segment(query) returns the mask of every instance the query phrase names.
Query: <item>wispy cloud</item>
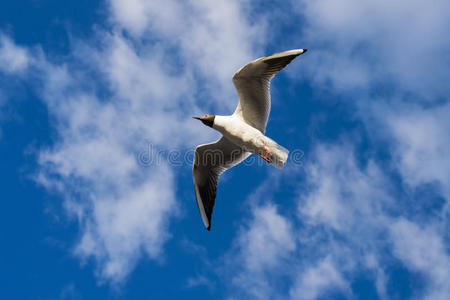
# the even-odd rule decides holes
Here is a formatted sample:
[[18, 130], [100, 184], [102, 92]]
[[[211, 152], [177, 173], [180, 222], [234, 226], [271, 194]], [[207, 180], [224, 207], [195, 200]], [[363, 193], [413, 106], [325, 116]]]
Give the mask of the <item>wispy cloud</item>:
[[150, 37], [176, 53], [181, 65], [196, 73], [196, 80], [202, 80], [201, 86], [211, 93], [212, 98], [208, 99], [209, 103], [216, 101], [216, 105], [227, 108], [231, 111], [237, 104], [233, 101], [225, 101], [235, 94], [234, 88], [230, 83], [230, 76], [239, 68], [250, 60], [254, 59], [255, 51], [262, 51], [257, 46], [263, 45], [266, 41], [264, 39], [265, 21], [263, 17], [256, 21], [250, 21], [248, 16], [251, 5], [243, 1], [181, 1], [177, 0], [161, 1], [134, 0], [130, 6], [130, 1], [120, 0], [111, 0], [111, 15], [117, 25], [131, 32], [135, 38], [144, 39]]
[[8, 73], [16, 73], [24, 70], [28, 67], [29, 63], [29, 56], [26, 49], [22, 47], [17, 46], [9, 37], [5, 35], [0, 33], [0, 71]]
[[265, 299], [268, 297], [277, 297], [280, 291], [274, 287], [280, 276], [286, 275], [288, 264], [287, 259], [296, 248], [295, 238], [292, 231], [292, 224], [283, 216], [278, 211], [275, 205], [269, 204], [268, 205], [256, 206], [252, 211], [253, 215], [248, 225], [241, 226], [241, 232], [236, 238], [233, 251], [227, 257], [225, 264], [232, 268], [230, 275], [233, 286], [238, 288], [235, 293], [253, 297], [251, 298]]
[[325, 294], [332, 289], [345, 289], [348, 284], [342, 277], [341, 275], [334, 265], [330, 257], [326, 257], [315, 266], [301, 272], [294, 287], [290, 291], [289, 295], [291, 299], [317, 299], [321, 295]]
[[441, 194], [450, 202], [450, 175], [447, 168], [450, 164], [449, 156], [445, 154], [450, 147], [450, 138], [448, 134], [450, 127], [450, 122], [448, 118], [450, 111], [450, 103], [435, 107], [421, 107], [416, 105], [404, 106], [391, 112], [386, 112], [386, 117], [389, 130], [392, 134], [395, 141], [393, 154], [394, 154], [396, 165], [401, 173], [406, 183], [413, 187], [436, 182], [439, 186], [441, 190]]
[[[26, 48], [17, 46], [10, 37], [0, 32], [0, 126], [6, 117], [4, 110], [7, 105], [8, 100], [11, 96], [14, 84], [11, 84], [11, 81], [8, 81], [10, 75], [17, 76], [22, 76], [24, 70], [30, 65], [30, 57]], [[0, 140], [2, 136], [2, 131], [0, 127]]]
[[450, 24], [448, 11], [450, 7], [448, 1], [435, 1], [432, 5], [423, 1], [365, 1], [347, 0], [338, 2], [330, 1], [291, 1], [301, 17], [305, 17], [305, 38], [315, 49], [310, 54], [309, 72], [318, 84], [340, 91], [359, 88], [361, 89], [378, 88], [380, 83], [388, 84], [390, 90], [412, 92], [432, 102], [435, 97], [448, 96], [449, 88], [444, 82], [448, 72], [446, 66], [450, 61], [450, 55], [448, 51], [450, 40], [445, 33]]
[[394, 254], [403, 261], [407, 267], [414, 271], [418, 271], [427, 275], [428, 283], [427, 290], [425, 296], [426, 299], [447, 299], [450, 294], [450, 284], [448, 280], [450, 273], [450, 257], [441, 234], [436, 229], [431, 226], [427, 226], [423, 227], [404, 219], [398, 219], [391, 227], [390, 232], [394, 246]]

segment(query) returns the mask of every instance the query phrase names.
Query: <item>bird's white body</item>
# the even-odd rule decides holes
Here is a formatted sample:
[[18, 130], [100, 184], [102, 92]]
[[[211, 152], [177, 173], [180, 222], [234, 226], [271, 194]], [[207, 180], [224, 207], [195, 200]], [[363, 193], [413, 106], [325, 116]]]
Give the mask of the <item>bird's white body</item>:
[[215, 118], [213, 128], [224, 134], [222, 135], [231, 141], [231, 142], [247, 151], [258, 155], [265, 152], [266, 150], [272, 154], [271, 163], [278, 168], [282, 168], [287, 159], [289, 151], [264, 135], [261, 131], [248, 124], [239, 117], [235, 115], [225, 116], [220, 116], [216, 115]]

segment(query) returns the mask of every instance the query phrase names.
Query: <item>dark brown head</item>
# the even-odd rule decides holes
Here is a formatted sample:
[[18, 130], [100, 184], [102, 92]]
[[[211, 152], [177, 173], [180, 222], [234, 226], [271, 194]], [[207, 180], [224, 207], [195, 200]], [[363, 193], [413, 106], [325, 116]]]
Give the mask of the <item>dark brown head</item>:
[[201, 117], [192, 117], [195, 119], [202, 121], [203, 123], [204, 124], [210, 127], [213, 127], [214, 122], [215, 118], [215, 115], [205, 115]]

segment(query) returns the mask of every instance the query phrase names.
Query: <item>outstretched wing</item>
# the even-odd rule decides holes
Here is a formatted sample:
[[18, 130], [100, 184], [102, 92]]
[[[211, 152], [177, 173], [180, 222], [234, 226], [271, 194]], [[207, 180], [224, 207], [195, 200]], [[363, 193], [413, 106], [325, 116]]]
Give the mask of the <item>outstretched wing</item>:
[[238, 164], [250, 155], [250, 154], [224, 137], [213, 143], [201, 145], [195, 149], [193, 169], [193, 174], [195, 190], [198, 208], [205, 226], [210, 231], [211, 219], [217, 191], [217, 187], [220, 174], [226, 170]]
[[270, 80], [296, 57], [301, 54], [306, 52], [306, 49], [297, 49], [277, 53], [272, 55], [257, 59], [249, 63], [237, 71], [233, 77], [233, 82], [237, 90], [239, 98], [239, 103], [234, 114], [242, 118], [247, 123], [264, 133], [270, 111], [271, 102], [270, 101]]

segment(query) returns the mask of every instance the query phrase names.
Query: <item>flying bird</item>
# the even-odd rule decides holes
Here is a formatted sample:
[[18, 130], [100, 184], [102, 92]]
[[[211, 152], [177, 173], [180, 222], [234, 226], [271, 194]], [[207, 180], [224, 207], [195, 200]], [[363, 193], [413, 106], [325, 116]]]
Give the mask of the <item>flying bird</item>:
[[259, 156], [267, 162], [280, 169], [284, 166], [288, 156], [288, 150], [281, 146], [271, 139], [265, 136], [265, 131], [270, 111], [271, 102], [270, 97], [270, 80], [296, 57], [306, 52], [308, 49], [297, 49], [277, 53], [257, 59], [240, 68], [233, 76], [233, 82], [238, 93], [239, 103], [234, 113], [228, 116], [214, 115], [206, 115], [202, 117], [192, 117], [201, 121], [206, 125], [222, 133], [222, 138], [212, 143], [197, 146], [195, 150], [193, 168], [193, 177], [198, 208], [203, 222], [208, 231], [211, 227], [211, 218], [216, 196], [219, 177], [224, 171], [240, 163], [253, 153]]

